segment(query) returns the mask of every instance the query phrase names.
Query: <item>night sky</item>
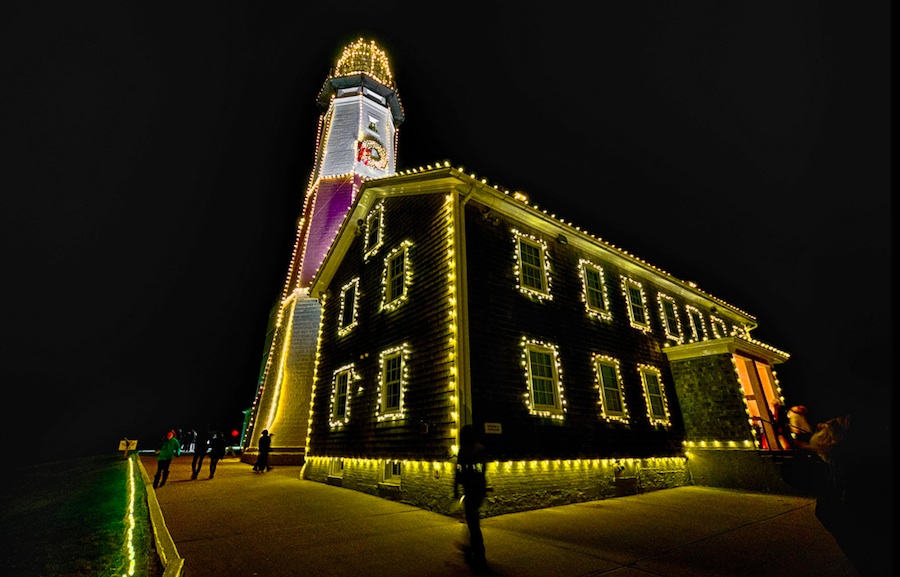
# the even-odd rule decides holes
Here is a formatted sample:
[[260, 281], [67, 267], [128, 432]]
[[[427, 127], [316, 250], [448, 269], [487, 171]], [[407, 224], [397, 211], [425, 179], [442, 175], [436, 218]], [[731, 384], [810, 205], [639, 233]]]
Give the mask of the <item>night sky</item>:
[[617, 7], [579, 2], [525, 3], [433, 4], [417, 2], [284, 3], [223, 1], [205, 4], [5, 2], [0, 10], [0, 114], [3, 286], [2, 379], [7, 396], [7, 443], [16, 442], [16, 459], [44, 461], [113, 451], [123, 435], [150, 449], [168, 427], [238, 428], [255, 395], [269, 311], [281, 292], [313, 158], [318, 118], [316, 96], [344, 46], [361, 37], [375, 40], [390, 59], [406, 119], [399, 133], [398, 170], [446, 160], [506, 190], [523, 190], [542, 208], [757, 317], [755, 337], [792, 355], [777, 371], [788, 404], [807, 404], [815, 421], [846, 412], [884, 419], [892, 402], [892, 232], [890, 208], [890, 2], [848, 4], [812, 2], [629, 2]]

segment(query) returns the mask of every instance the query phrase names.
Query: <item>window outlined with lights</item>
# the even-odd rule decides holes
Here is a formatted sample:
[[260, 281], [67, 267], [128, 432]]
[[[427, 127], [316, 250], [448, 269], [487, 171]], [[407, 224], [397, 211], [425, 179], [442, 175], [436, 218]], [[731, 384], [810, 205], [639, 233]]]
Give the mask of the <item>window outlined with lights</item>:
[[647, 408], [647, 414], [651, 424], [669, 427], [671, 424], [671, 418], [669, 413], [667, 401], [662, 384], [661, 373], [657, 368], [650, 365], [639, 364], [638, 369], [641, 379], [643, 387], [643, 392]]
[[344, 336], [354, 328], [358, 325], [359, 278], [357, 277], [345, 284], [341, 289], [340, 311], [338, 317], [338, 336]]
[[332, 385], [331, 404], [329, 412], [330, 416], [330, 426], [333, 428], [345, 425], [349, 422], [350, 416], [350, 402], [352, 395], [352, 388], [353, 384], [357, 379], [353, 363], [335, 370], [333, 374]]
[[383, 296], [381, 310], [386, 311], [394, 310], [406, 301], [408, 296], [408, 290], [411, 280], [409, 252], [412, 242], [404, 241], [385, 256], [382, 281]]
[[706, 339], [706, 335], [703, 318], [701, 311], [692, 305], [686, 305], [685, 307], [688, 317], [689, 325], [691, 332], [691, 342], [700, 342]]
[[727, 326], [724, 320], [715, 315], [711, 314], [710, 317], [710, 322], [713, 338], [722, 338], [728, 336]]
[[643, 332], [650, 332], [649, 310], [647, 304], [645, 292], [642, 284], [636, 280], [626, 277], [622, 277], [622, 290], [626, 302], [630, 325], [631, 326]]
[[658, 293], [657, 297], [662, 325], [666, 338], [674, 341], [679, 344], [682, 344], [684, 338], [680, 318], [677, 311], [677, 304], [674, 298], [663, 293]]
[[384, 218], [384, 202], [379, 202], [366, 216], [364, 244], [363, 249], [365, 262], [374, 255], [383, 244]]
[[523, 338], [522, 342], [523, 352], [523, 362], [527, 386], [527, 391], [525, 399], [529, 412], [533, 415], [563, 420], [566, 409], [566, 403], [562, 381], [562, 375], [557, 347], [551, 344]]
[[619, 361], [609, 355], [593, 354], [592, 359], [598, 393], [598, 402], [600, 406], [600, 414], [603, 419], [609, 421], [629, 422], [628, 409], [625, 400], [622, 385], [622, 380], [620, 372]]
[[605, 273], [602, 267], [586, 259], [579, 259], [579, 270], [582, 282], [582, 298], [585, 304], [586, 311], [591, 317], [606, 321], [612, 320], [612, 316], [610, 312]]
[[549, 260], [547, 255], [548, 249], [547, 244], [542, 240], [532, 235], [513, 230], [513, 239], [515, 243], [514, 266], [514, 271], [517, 282], [518, 288], [522, 293], [540, 300], [552, 300], [551, 289]]
[[404, 344], [399, 346], [387, 349], [381, 352], [379, 360], [380, 371], [378, 377], [379, 388], [377, 408], [377, 418], [378, 422], [399, 420], [405, 417], [405, 405], [406, 385], [408, 381], [408, 365], [409, 347]]

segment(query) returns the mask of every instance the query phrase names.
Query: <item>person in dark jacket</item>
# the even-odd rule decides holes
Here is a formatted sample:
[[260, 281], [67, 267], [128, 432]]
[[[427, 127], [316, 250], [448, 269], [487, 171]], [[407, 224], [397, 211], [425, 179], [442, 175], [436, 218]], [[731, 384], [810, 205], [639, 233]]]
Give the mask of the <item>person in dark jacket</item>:
[[157, 469], [154, 477], [153, 488], [164, 486], [169, 475], [169, 469], [172, 459], [181, 454], [181, 446], [179, 441], [175, 436], [174, 430], [170, 430], [166, 434], [165, 438], [156, 452], [157, 456]]
[[487, 492], [486, 473], [486, 449], [477, 439], [473, 425], [467, 424], [460, 430], [460, 447], [457, 458], [454, 485], [454, 498], [458, 498], [460, 485], [463, 489], [463, 506], [469, 534], [469, 546], [466, 552], [466, 561], [475, 566], [482, 566], [486, 565], [485, 552], [482, 532], [480, 526], [480, 509]]
[[210, 442], [210, 448], [209, 455], [210, 459], [209, 468], [209, 479], [214, 478], [218, 462], [224, 457], [226, 450], [226, 445], [224, 433], [221, 431], [215, 432]]
[[269, 456], [271, 445], [272, 435], [269, 434], [268, 430], [263, 430], [258, 444], [258, 455], [256, 463], [253, 468], [254, 472], [263, 473], [272, 469], [272, 468], [269, 464]]
[[210, 434], [208, 428], [197, 432], [195, 437], [194, 452], [192, 462], [192, 474], [191, 479], [196, 480], [202, 469], [203, 461], [209, 449]]

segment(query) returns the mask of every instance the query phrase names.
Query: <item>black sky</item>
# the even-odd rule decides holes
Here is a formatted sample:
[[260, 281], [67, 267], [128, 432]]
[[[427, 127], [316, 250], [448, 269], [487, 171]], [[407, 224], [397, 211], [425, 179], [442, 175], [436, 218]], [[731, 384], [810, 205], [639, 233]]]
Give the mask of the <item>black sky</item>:
[[169, 427], [237, 427], [254, 397], [269, 309], [281, 291], [314, 152], [318, 113], [316, 95], [344, 45], [362, 37], [375, 40], [389, 55], [406, 117], [399, 134], [399, 169], [447, 160], [505, 189], [525, 191], [541, 207], [758, 317], [756, 337], [793, 355], [777, 369], [788, 403], [805, 403], [817, 419], [848, 410], [882, 415], [892, 402], [892, 294], [890, 5], [886, 1], [846, 4], [811, 2], [731, 3], [714, 2], [544, 3], [538, 7], [506, 1], [492, 7], [410, 2], [346, 3], [336, 7], [225, 1], [205, 4], [5, 2], [0, 8], [0, 120], [4, 294], [2, 368], [13, 435], [34, 439], [33, 458], [43, 460], [112, 450], [123, 434], [151, 444]]

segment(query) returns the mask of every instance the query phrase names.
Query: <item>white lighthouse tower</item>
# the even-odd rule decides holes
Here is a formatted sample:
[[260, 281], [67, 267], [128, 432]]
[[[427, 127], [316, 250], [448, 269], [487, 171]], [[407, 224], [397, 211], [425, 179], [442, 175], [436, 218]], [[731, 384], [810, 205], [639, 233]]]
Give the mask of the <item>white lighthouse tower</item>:
[[244, 440], [244, 456], [247, 461], [253, 461], [261, 431], [268, 430], [273, 436], [270, 463], [301, 464], [304, 460], [317, 336], [321, 307], [319, 301], [308, 296], [309, 284], [323, 261], [362, 183], [369, 179], [395, 174], [398, 128], [404, 117], [387, 57], [373, 42], [360, 39], [345, 48], [319, 94], [318, 102], [321, 112], [318, 129], [315, 162], [308, 184], [286, 281], [280, 299], [271, 316], [265, 359]]

